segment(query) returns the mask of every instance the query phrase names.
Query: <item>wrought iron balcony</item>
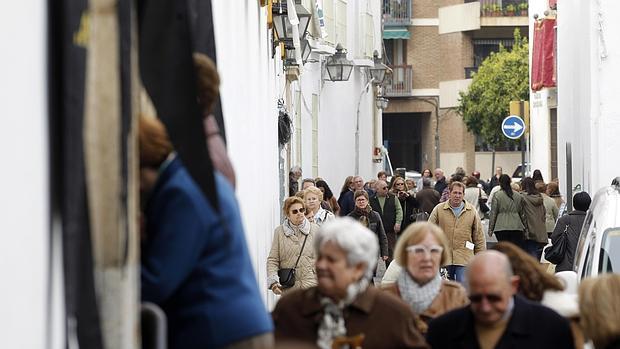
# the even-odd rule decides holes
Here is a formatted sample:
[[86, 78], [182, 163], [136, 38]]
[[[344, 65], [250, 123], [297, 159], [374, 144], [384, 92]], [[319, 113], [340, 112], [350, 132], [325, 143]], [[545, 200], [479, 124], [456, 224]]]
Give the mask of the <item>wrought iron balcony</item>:
[[411, 25], [412, 1], [410, 0], [383, 0], [383, 14], [385, 22], [383, 23], [387, 26], [406, 25]]
[[386, 81], [384, 87], [384, 95], [387, 97], [404, 97], [412, 95], [413, 83], [413, 74], [411, 65], [398, 65], [389, 67], [393, 70], [392, 74], [386, 77]]
[[488, 17], [513, 17], [517, 16], [519, 17], [528, 16], [528, 0], [480, 0], [481, 16]]

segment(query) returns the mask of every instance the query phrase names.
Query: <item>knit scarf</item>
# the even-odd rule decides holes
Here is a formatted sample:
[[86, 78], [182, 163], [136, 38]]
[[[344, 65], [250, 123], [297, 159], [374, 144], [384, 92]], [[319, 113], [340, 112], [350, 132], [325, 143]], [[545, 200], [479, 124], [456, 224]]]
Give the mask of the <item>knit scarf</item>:
[[347, 288], [347, 295], [344, 299], [337, 302], [328, 297], [320, 297], [320, 303], [323, 307], [323, 313], [322, 320], [319, 326], [318, 331], [317, 346], [322, 349], [331, 349], [334, 338], [345, 336], [347, 335], [343, 313], [344, 308], [351, 304], [356, 299], [358, 295], [362, 293], [367, 289], [369, 282], [364, 276], [362, 279], [355, 283], [350, 284]]
[[295, 225], [287, 218], [286, 217], [282, 225], [284, 234], [288, 237], [289, 236], [296, 235], [294, 234], [298, 231], [305, 235], [308, 235], [311, 225], [309, 221], [305, 218], [304, 219], [302, 223], [298, 226]]
[[354, 210], [354, 214], [358, 215], [359, 217], [358, 219], [360, 223], [362, 223], [365, 227], [369, 227], [370, 213], [371, 215], [372, 210], [371, 206], [367, 205], [365, 209], [360, 209], [359, 207], [355, 206]]
[[413, 280], [408, 271], [404, 267], [397, 280], [397, 285], [399, 289], [401, 297], [406, 303], [410, 305], [416, 314], [420, 314], [427, 310], [433, 301], [439, 293], [441, 286], [441, 278], [439, 273], [429, 282], [421, 286]]

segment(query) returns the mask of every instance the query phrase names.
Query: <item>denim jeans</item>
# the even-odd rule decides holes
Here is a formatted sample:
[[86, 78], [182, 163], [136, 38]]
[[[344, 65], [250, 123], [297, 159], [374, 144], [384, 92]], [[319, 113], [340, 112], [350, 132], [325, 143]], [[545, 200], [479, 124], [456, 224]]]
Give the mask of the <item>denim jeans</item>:
[[542, 254], [543, 247], [547, 244], [543, 243], [540, 243], [533, 240], [525, 240], [525, 248], [526, 252], [532, 256], [538, 261], [540, 262]]
[[446, 267], [448, 274], [448, 278], [451, 280], [458, 282], [462, 284], [464, 283], [465, 267], [466, 266], [456, 265], [447, 265]]

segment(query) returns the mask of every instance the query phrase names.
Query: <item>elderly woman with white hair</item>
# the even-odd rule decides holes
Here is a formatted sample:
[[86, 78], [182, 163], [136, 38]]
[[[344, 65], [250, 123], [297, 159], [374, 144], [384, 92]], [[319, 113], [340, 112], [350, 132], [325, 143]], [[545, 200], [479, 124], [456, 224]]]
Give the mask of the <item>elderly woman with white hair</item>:
[[272, 314], [275, 326], [275, 336], [278, 343], [289, 341], [315, 345], [323, 349], [331, 349], [334, 343], [362, 341], [361, 346], [366, 349], [381, 348], [427, 348], [425, 341], [415, 327], [415, 315], [409, 307], [396, 297], [371, 286], [370, 281], [377, 262], [379, 248], [376, 236], [362, 225], [350, 218], [337, 218], [332, 221], [326, 222], [315, 236], [314, 245], [317, 257], [316, 266], [318, 285], [309, 289], [293, 291], [284, 296], [278, 303]]

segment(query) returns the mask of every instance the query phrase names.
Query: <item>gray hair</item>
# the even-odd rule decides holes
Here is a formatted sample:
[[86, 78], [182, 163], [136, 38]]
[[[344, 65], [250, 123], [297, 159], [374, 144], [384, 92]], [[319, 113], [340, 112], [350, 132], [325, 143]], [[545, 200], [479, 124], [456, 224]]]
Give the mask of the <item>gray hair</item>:
[[297, 172], [302, 173], [302, 170], [300, 166], [294, 166], [292, 167], [291, 167], [290, 171], [291, 173], [295, 173]]
[[429, 178], [425, 177], [422, 179], [423, 187], [423, 188], [430, 187], [431, 187], [431, 180]]
[[328, 242], [333, 242], [346, 252], [347, 256], [347, 265], [354, 266], [360, 263], [365, 263], [367, 267], [365, 273], [368, 278], [371, 278], [377, 263], [379, 255], [379, 248], [376, 235], [357, 221], [349, 217], [344, 217], [340, 218], [336, 218], [323, 224], [314, 238], [314, 248], [317, 253], [324, 244]]

